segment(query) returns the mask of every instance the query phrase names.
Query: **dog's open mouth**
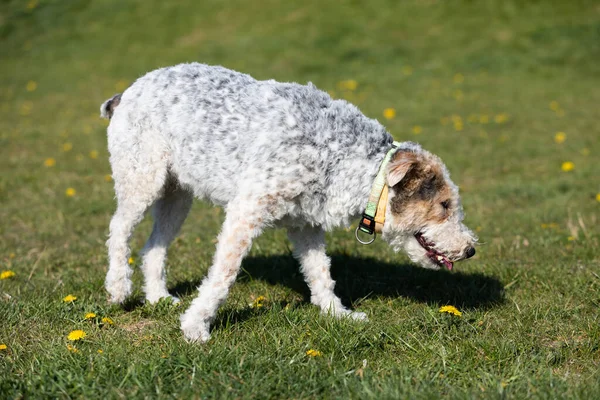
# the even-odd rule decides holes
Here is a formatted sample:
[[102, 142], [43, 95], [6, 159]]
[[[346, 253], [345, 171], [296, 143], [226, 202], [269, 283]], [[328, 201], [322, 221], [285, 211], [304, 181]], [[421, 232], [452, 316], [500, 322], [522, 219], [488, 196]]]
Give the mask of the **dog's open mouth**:
[[453, 266], [453, 262], [448, 259], [445, 255], [437, 251], [433, 248], [435, 244], [426, 240], [420, 232], [414, 235], [416, 239], [422, 247], [426, 250], [427, 254], [431, 261], [438, 265], [442, 267], [446, 267], [448, 270], [452, 270]]

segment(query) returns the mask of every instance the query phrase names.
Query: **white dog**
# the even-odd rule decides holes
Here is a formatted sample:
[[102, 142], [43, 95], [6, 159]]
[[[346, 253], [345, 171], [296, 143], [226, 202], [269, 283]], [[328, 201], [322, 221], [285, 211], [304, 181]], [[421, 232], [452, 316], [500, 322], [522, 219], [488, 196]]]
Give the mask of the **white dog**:
[[[238, 274], [241, 262], [256, 237], [267, 227], [286, 227], [311, 294], [311, 301], [324, 312], [335, 316], [365, 319], [367, 315], [346, 309], [334, 292], [334, 282], [330, 275], [330, 261], [325, 251], [324, 232], [339, 227], [346, 227], [364, 211], [360, 229], [370, 234], [376, 227], [395, 250], [404, 249], [413, 261], [427, 268], [452, 267], [453, 262], [473, 256], [476, 237], [462, 222], [463, 215], [458, 192], [441, 160], [414, 143], [393, 144], [391, 135], [377, 121], [367, 118], [354, 106], [342, 100], [335, 100], [312, 85], [256, 80], [247, 75], [223, 68], [194, 63], [155, 70], [140, 78], [128, 89], [106, 101], [101, 107], [102, 116], [111, 119], [108, 129], [108, 143], [118, 206], [110, 224], [109, 263], [106, 286], [113, 302], [122, 303], [132, 291], [128, 241], [134, 228], [149, 207], [153, 206], [154, 228], [143, 252], [146, 300], [152, 303], [169, 296], [164, 269], [167, 249], [186, 217], [194, 196], [224, 207], [226, 214], [211, 268], [199, 289], [199, 294], [181, 318], [181, 328], [188, 341], [208, 341], [210, 325]], [[373, 219], [377, 207], [377, 224]]]

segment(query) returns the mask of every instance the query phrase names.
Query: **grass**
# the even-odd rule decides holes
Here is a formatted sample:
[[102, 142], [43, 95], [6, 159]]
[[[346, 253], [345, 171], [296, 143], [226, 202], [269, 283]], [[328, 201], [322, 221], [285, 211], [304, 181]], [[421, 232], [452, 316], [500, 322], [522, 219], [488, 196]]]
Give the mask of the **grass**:
[[[3, 1], [0, 5], [0, 270], [14, 270], [15, 276], [0, 282], [0, 365], [0, 398], [87, 398], [600, 398], [600, 261], [598, 105], [600, 101], [600, 9], [595, 1], [403, 1], [338, 2], [216, 1]], [[105, 238], [114, 203], [103, 120], [97, 118], [100, 103], [147, 71], [187, 60], [220, 64], [264, 78], [313, 83], [358, 105], [366, 115], [380, 119], [398, 140], [415, 140], [443, 158], [461, 188], [468, 224], [477, 230], [483, 244], [474, 260], [459, 264], [453, 273], [420, 270], [382, 244], [359, 248], [349, 230], [328, 234], [336, 290], [346, 303], [370, 315], [369, 325], [326, 319], [311, 305], [283, 231], [269, 231], [257, 241], [225, 306], [219, 312], [210, 343], [201, 346], [186, 344], [178, 328], [178, 316], [194, 297], [195, 288], [209, 267], [223, 211], [197, 202], [169, 254], [169, 288], [184, 300], [181, 306], [142, 304], [139, 290], [125, 307], [108, 306], [102, 283], [106, 271]], [[144, 221], [133, 236], [134, 262], [150, 230], [150, 221]], [[463, 312], [461, 318], [437, 312], [443, 305], [453, 305]], [[82, 341], [70, 343], [66, 335], [79, 328], [88, 334]], [[344, 89], [342, 81], [356, 80], [356, 90]], [[394, 108], [397, 116], [387, 121], [383, 109]], [[259, 296], [266, 297], [262, 307], [249, 306]], [[571, 172], [560, 169], [566, 160], [575, 164]], [[566, 141], [555, 143], [556, 132], [565, 132]], [[69, 293], [78, 298], [70, 304], [61, 301]], [[305, 354], [310, 348], [322, 354], [313, 358]], [[86, 312], [96, 312], [97, 318], [84, 320]], [[111, 318], [115, 324], [101, 323], [102, 316]]]

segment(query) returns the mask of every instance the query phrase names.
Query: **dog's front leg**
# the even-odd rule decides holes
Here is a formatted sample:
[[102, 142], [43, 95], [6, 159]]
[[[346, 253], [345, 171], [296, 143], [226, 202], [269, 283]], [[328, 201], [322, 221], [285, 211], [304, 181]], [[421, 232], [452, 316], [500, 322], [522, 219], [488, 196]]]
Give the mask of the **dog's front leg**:
[[260, 212], [255, 208], [249, 207], [249, 202], [242, 202], [230, 203], [227, 209], [227, 214], [219, 237], [213, 262], [206, 277], [199, 288], [199, 295], [193, 301], [188, 309], [181, 317], [181, 328], [187, 340], [205, 342], [210, 339], [210, 326], [216, 315], [218, 308], [225, 300], [229, 290], [234, 282], [239, 271], [242, 260], [249, 250], [253, 240], [261, 233], [264, 219]]
[[361, 312], [353, 312], [344, 307], [339, 297], [336, 296], [334, 292], [335, 281], [331, 278], [330, 269], [331, 262], [325, 251], [326, 246], [324, 233], [322, 229], [311, 227], [305, 227], [301, 229], [288, 229], [288, 236], [294, 247], [294, 257], [299, 261], [302, 272], [311, 292], [311, 302], [320, 307], [323, 313], [338, 317], [348, 317], [358, 320], [367, 320], [366, 314]]

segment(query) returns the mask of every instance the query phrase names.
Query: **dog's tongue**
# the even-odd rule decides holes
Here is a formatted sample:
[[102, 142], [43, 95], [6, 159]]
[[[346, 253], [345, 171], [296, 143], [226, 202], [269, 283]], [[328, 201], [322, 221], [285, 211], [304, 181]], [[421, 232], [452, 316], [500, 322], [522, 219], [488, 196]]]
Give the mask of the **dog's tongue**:
[[453, 262], [449, 261], [448, 259], [444, 258], [443, 261], [444, 265], [448, 268], [447, 269], [451, 271], [453, 268]]

